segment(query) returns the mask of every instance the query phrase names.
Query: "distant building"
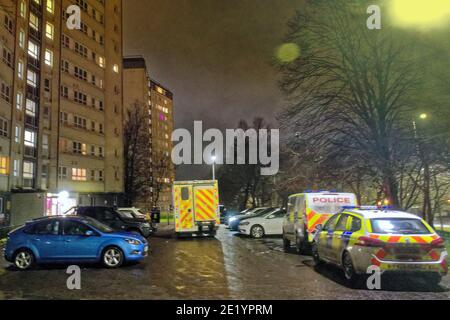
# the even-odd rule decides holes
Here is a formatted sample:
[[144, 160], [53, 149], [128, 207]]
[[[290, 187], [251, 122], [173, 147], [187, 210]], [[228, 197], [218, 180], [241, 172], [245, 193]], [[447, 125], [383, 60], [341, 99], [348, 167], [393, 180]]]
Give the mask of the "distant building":
[[174, 127], [173, 108], [173, 95], [171, 91], [149, 77], [149, 74], [144, 57], [124, 57], [124, 108], [129, 108], [137, 103], [144, 106], [148, 107], [148, 111], [151, 115], [151, 120], [149, 124], [149, 129], [151, 133], [151, 142], [152, 154], [150, 162], [152, 163], [151, 174], [155, 180], [154, 185], [163, 187], [160, 193], [153, 187], [151, 198], [163, 211], [169, 210], [172, 203], [171, 190], [173, 182], [175, 178], [175, 171], [171, 159], [171, 154], [173, 146], [171, 140], [171, 135]]
[[[123, 191], [122, 76], [122, 0], [81, 0], [77, 1], [61, 0], [0, 0], [0, 20], [3, 26], [0, 30], [2, 57], [0, 64], [1, 97], [0, 102], [0, 204], [4, 205], [0, 210], [9, 210], [11, 224], [18, 224], [31, 217], [45, 214], [59, 214], [76, 204], [104, 204], [113, 205], [119, 203]], [[74, 4], [80, 6], [82, 13], [81, 30], [70, 30], [66, 27], [67, 7]]]

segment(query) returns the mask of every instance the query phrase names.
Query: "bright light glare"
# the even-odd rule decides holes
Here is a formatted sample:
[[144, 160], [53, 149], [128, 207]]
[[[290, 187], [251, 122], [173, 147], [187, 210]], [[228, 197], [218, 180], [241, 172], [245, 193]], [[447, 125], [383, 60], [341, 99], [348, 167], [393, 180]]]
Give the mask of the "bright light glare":
[[393, 23], [402, 26], [413, 26], [421, 28], [431, 28], [440, 26], [447, 23], [450, 17], [450, 0], [430, 0], [426, 1], [422, 0], [389, 0], [388, 2], [390, 5], [389, 10], [392, 15]]
[[424, 113], [420, 115], [420, 119], [424, 120], [428, 118], [428, 115]]

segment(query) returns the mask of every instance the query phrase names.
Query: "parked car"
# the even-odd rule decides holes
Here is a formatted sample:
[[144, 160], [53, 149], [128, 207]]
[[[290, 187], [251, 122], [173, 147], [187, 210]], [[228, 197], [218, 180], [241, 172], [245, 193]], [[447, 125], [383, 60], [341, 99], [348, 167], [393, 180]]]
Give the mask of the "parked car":
[[224, 218], [224, 222], [225, 226], [229, 226], [229, 223], [230, 219], [236, 216], [240, 215], [244, 215], [250, 211], [255, 209], [246, 209], [240, 212], [232, 211], [227, 211], [226, 216]]
[[146, 239], [136, 233], [122, 232], [116, 232], [105, 224], [88, 217], [64, 216], [37, 219], [9, 233], [5, 250], [5, 259], [14, 264], [19, 270], [26, 270], [32, 268], [35, 264], [48, 263], [85, 263], [90, 262], [101, 263], [108, 268], [118, 268], [125, 262], [144, 260], [148, 253], [148, 243]]
[[425, 278], [429, 283], [438, 284], [442, 276], [447, 274], [448, 268], [446, 260], [448, 255], [445, 246], [445, 241], [426, 222], [416, 215], [398, 211], [361, 207], [353, 209], [344, 209], [341, 213], [334, 215], [323, 225], [316, 226], [317, 230], [312, 246], [313, 257], [316, 265], [325, 262], [334, 264], [343, 269], [345, 277], [351, 285], [356, 284], [367, 274], [369, 267], [376, 266], [383, 272], [405, 273], [416, 274]]
[[282, 208], [278, 208], [260, 215], [241, 220], [239, 226], [239, 230], [241, 234], [252, 236], [254, 238], [261, 238], [267, 235], [282, 235], [283, 232], [282, 227], [284, 218], [286, 214], [286, 210]]
[[289, 197], [287, 209], [288, 214], [285, 219], [283, 225], [283, 245], [285, 251], [289, 251], [292, 245], [294, 245], [298, 253], [309, 255], [314, 234], [316, 230], [316, 225], [322, 224], [333, 215], [341, 211], [344, 207], [357, 205], [357, 198], [355, 194], [351, 193], [346, 193], [323, 191], [305, 191], [304, 193], [292, 195]]
[[144, 219], [148, 221], [150, 221], [151, 220], [150, 215], [150, 213], [146, 212], [139, 208], [133, 207], [124, 208], [126, 207], [122, 208], [119, 208], [117, 209], [119, 212], [130, 213], [136, 218], [140, 219]]
[[93, 218], [114, 229], [115, 230], [119, 230], [138, 233], [147, 239], [152, 234], [153, 230], [151, 224], [143, 218], [136, 218], [132, 213], [124, 211], [120, 211], [113, 207], [91, 206], [78, 206], [69, 211], [70, 214]]
[[238, 215], [233, 217], [229, 219], [229, 223], [228, 228], [229, 226], [230, 231], [239, 231], [239, 225], [242, 220], [251, 217], [261, 214], [263, 214], [273, 210], [274, 208], [264, 207], [260, 207], [249, 211], [242, 215]]

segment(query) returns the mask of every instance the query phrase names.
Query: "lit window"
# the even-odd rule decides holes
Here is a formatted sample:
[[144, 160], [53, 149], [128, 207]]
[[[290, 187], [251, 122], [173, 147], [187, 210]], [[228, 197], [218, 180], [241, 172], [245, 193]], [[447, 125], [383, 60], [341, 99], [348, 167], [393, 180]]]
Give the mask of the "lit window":
[[29, 130], [25, 130], [24, 138], [24, 142], [25, 146], [30, 147], [36, 147], [36, 132]]
[[19, 61], [18, 63], [17, 74], [18, 72], [18, 77], [21, 79], [23, 79], [24, 67], [24, 63], [21, 61]]
[[27, 99], [26, 102], [26, 114], [32, 117], [35, 117], [36, 115], [36, 103], [34, 101]]
[[0, 174], [3, 175], [7, 175], [9, 172], [8, 167], [9, 159], [6, 157], [0, 157]]
[[26, 179], [34, 179], [34, 163], [26, 161], [24, 161], [23, 166], [23, 178]]
[[19, 46], [22, 48], [24, 48], [25, 44], [25, 32], [22, 30], [20, 30], [19, 35]]
[[35, 59], [39, 59], [39, 45], [31, 41], [28, 41], [28, 52], [29, 56], [30, 56]]
[[21, 141], [20, 142], [21, 138], [21, 127], [17, 126], [15, 128], [15, 141], [16, 143], [20, 143]]
[[45, 64], [51, 67], [53, 66], [53, 52], [51, 50], [47, 49], [46, 48], [45, 55]]
[[72, 180], [75, 181], [87, 181], [86, 170], [87, 169], [73, 168], [72, 169]]
[[37, 79], [37, 75], [34, 71], [28, 70], [27, 71], [27, 84], [28, 84], [33, 87], [36, 88], [38, 83]]
[[54, 27], [51, 23], [47, 22], [46, 25], [46, 37], [52, 40], [54, 39]]
[[48, 12], [52, 14], [54, 13], [54, 9], [55, 5], [54, 0], [47, 0], [47, 6], [46, 4], [47, 12]]
[[22, 110], [23, 102], [23, 96], [22, 92], [17, 92], [16, 99], [16, 106], [17, 110]]
[[23, 18], [25, 18], [26, 14], [26, 5], [25, 0], [21, 0], [20, 5], [20, 16]]
[[105, 67], [105, 59], [103, 57], [99, 57], [99, 66], [103, 68]]
[[18, 177], [19, 175], [20, 160], [14, 160], [13, 167], [13, 173], [14, 177]]
[[30, 13], [29, 23], [30, 27], [36, 31], [39, 31], [39, 18], [37, 16], [32, 13]]

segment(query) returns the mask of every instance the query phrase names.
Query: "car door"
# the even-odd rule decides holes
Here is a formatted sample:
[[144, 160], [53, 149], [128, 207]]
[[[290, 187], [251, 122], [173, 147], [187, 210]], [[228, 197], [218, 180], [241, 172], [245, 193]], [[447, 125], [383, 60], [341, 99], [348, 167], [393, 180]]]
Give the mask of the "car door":
[[348, 243], [350, 236], [347, 231], [347, 225], [349, 221], [350, 217], [348, 214], [341, 214], [333, 233], [332, 244], [329, 255], [331, 260], [336, 263], [340, 263], [341, 258], [341, 254], [344, 246]]
[[283, 210], [279, 210], [271, 214], [265, 218], [265, 221], [264, 226], [266, 234], [275, 235], [281, 235], [282, 233], [283, 220], [287, 212]]
[[283, 232], [285, 237], [291, 241], [294, 241], [294, 227], [296, 211], [296, 201], [297, 197], [291, 197], [288, 202], [287, 210], [287, 214], [285, 216], [283, 224]]
[[325, 259], [330, 260], [331, 249], [332, 247], [333, 235], [337, 221], [340, 216], [340, 214], [336, 214], [336, 215], [331, 216], [327, 222], [326, 222], [318, 236], [319, 238], [317, 242], [318, 242], [318, 247], [320, 256]]
[[63, 258], [64, 254], [64, 244], [60, 233], [62, 228], [61, 227], [62, 221], [59, 219], [50, 219], [36, 224], [31, 231], [31, 237], [30, 241], [35, 248], [38, 252], [40, 259], [48, 261], [53, 260], [59, 260]]
[[87, 225], [79, 221], [71, 220], [66, 220], [63, 224], [63, 228], [62, 237], [64, 241], [64, 259], [71, 260], [92, 260], [97, 258], [99, 248], [102, 242], [100, 234]]

